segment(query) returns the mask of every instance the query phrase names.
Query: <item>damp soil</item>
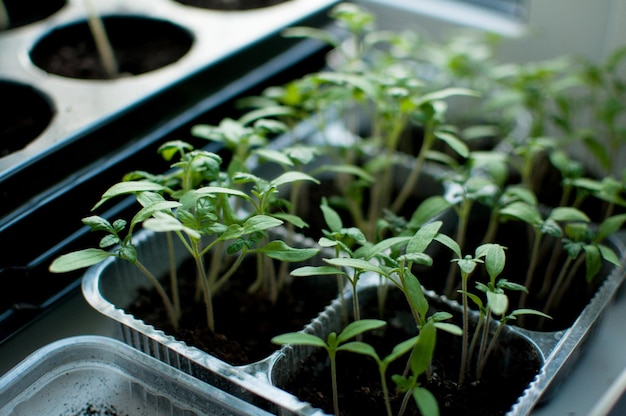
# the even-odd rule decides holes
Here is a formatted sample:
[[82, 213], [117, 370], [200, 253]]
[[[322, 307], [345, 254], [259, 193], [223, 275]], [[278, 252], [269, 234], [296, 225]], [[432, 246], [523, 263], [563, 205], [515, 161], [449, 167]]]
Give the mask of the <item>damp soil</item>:
[[72, 413], [68, 416], [132, 416], [118, 410], [115, 406], [111, 405], [96, 405], [92, 403], [87, 403], [84, 407], [76, 411], [72, 410]]
[[[118, 65], [118, 77], [123, 77], [142, 74], [161, 68], [177, 61], [189, 51], [193, 42], [191, 34], [183, 28], [166, 21], [129, 16], [106, 16], [102, 19]], [[87, 23], [86, 21], [55, 28], [43, 37], [31, 51], [30, 57], [34, 64], [49, 73], [71, 78], [84, 79], [106, 79], [110, 78], [103, 66]]]
[[64, 7], [67, 2], [66, 0], [3, 0], [4, 6], [9, 17], [9, 27], [4, 29], [7, 30], [19, 27], [33, 23], [44, 19], [52, 15]]
[[[507, 413], [539, 371], [541, 363], [538, 353], [529, 342], [510, 333], [504, 337], [491, 357], [481, 381], [473, 379], [461, 386], [457, 383], [460, 358], [460, 338], [439, 331], [431, 378], [422, 377], [420, 384], [436, 397], [442, 415], [483, 416], [503, 415]], [[347, 352], [338, 352], [337, 359], [339, 406], [342, 416], [371, 415], [386, 415], [377, 366], [371, 358]], [[327, 354], [322, 350], [318, 350], [300, 363], [296, 373], [281, 387], [329, 414], [333, 414], [332, 395], [330, 384], [330, 372]], [[406, 324], [411, 320], [409, 310], [402, 307], [406, 302], [397, 292], [388, 299], [385, 319], [390, 323], [384, 329], [366, 333], [363, 340], [373, 346], [381, 357], [387, 355], [396, 344], [415, 335]], [[402, 358], [392, 363], [387, 374], [393, 413], [397, 413], [403, 398], [396, 390], [390, 375], [402, 373], [407, 360]], [[369, 302], [363, 309], [364, 317], [379, 318], [373, 302]], [[415, 404], [411, 399], [405, 415], [416, 416], [420, 414]]]
[[39, 91], [28, 85], [6, 81], [0, 81], [0, 96], [11, 97], [11, 105], [6, 107], [0, 115], [0, 158], [22, 149], [41, 134], [47, 127], [51, 121], [55, 112], [49, 100]]
[[142, 290], [133, 304], [125, 309], [134, 316], [188, 344], [215, 356], [232, 365], [244, 365], [263, 359], [279, 348], [270, 341], [272, 337], [287, 332], [299, 331], [330, 304], [337, 294], [337, 286], [331, 279], [312, 277], [292, 280], [281, 292], [276, 303], [272, 303], [265, 296], [258, 294], [250, 294], [247, 290], [256, 272], [251, 261], [246, 264], [214, 298], [215, 333], [209, 330], [206, 321], [206, 310], [203, 303], [195, 300], [196, 286], [192, 263], [186, 264], [180, 271], [180, 283], [179, 288], [183, 307], [180, 329], [173, 329], [168, 320], [160, 298], [153, 289]]

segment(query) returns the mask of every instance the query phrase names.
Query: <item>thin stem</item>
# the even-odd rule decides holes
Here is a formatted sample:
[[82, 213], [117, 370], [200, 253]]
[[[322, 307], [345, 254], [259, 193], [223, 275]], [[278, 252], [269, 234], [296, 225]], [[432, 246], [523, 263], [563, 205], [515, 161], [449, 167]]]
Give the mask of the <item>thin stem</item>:
[[505, 325], [500, 322], [490, 342], [484, 357], [482, 357], [477, 370], [477, 379], [480, 380], [488, 359], [496, 344], [496, 342], [504, 326]]
[[[456, 235], [456, 241], [462, 253], [465, 245], [465, 239], [467, 230], [469, 215], [473, 201], [466, 198], [461, 203], [461, 205], [458, 211], [458, 219]], [[449, 297], [453, 297], [453, 290], [454, 290], [457, 271], [457, 266], [453, 263], [451, 263], [448, 273], [444, 290], [444, 294]]]
[[215, 330], [214, 316], [213, 309], [212, 288], [210, 286], [204, 265], [203, 258], [200, 254], [200, 241], [197, 241], [195, 246], [196, 250], [194, 253], [194, 258], [196, 265], [198, 278], [202, 288], [203, 297], [206, 309], [207, 326], [213, 333]]
[[461, 362], [459, 374], [459, 379], [458, 383], [461, 387], [464, 383], [465, 375], [467, 366], [468, 340], [469, 323], [468, 314], [468, 304], [467, 287], [468, 275], [462, 272], [462, 296], [463, 318], [462, 316], [463, 324], [462, 345], [461, 358]]
[[242, 262], [245, 256], [241, 253], [226, 272], [218, 279], [215, 280], [215, 283], [211, 284], [211, 288], [215, 294], [229, 279], [238, 269]]
[[159, 281], [140, 261], [136, 261], [134, 264], [138, 267], [141, 272], [147, 277], [154, 286], [158, 293], [162, 299], [165, 306], [168, 317], [174, 328], [178, 328], [179, 324], [177, 316], [173, 305], [164, 288]]
[[580, 255], [567, 273], [565, 273], [573, 261], [571, 257], [568, 257], [566, 263], [563, 268], [556, 283], [555, 284], [546, 302], [545, 309], [546, 313], [549, 313], [555, 303], [558, 303], [562, 297], [564, 292], [570, 284], [579, 268], [585, 259], [586, 255]]
[[481, 341], [477, 357], [476, 375], [476, 379], [479, 380], [480, 378], [480, 373], [479, 368], [485, 354], [485, 350], [487, 347], [489, 336], [489, 329], [491, 318], [491, 312], [489, 309], [486, 313], [485, 320], [485, 324], [483, 328], [482, 327], [482, 332]]
[[430, 121], [426, 124], [424, 136], [424, 141], [421, 147], [408, 178], [395, 200], [391, 206], [391, 211], [396, 214], [397, 214], [404, 205], [409, 197], [416, 187], [418, 183], [421, 171], [426, 159], [426, 155], [432, 146], [435, 139], [434, 132], [434, 126], [432, 121]]
[[336, 351], [329, 351], [330, 364], [331, 368], [331, 378], [333, 397], [333, 401], [334, 415], [339, 416], [340, 415], [339, 411], [338, 394], [337, 378], [336, 369]]
[[[535, 271], [538, 261], [540, 248], [542, 239], [541, 234], [536, 230], [534, 234], [533, 244], [530, 257], [529, 266], [527, 270], [524, 286], [529, 290], [532, 283], [534, 277]], [[528, 292], [522, 292], [518, 304], [519, 308], [523, 308], [525, 305], [527, 300]]]
[[491, 243], [494, 242], [499, 226], [499, 221], [500, 217], [498, 208], [493, 208], [490, 217], [489, 223], [481, 244]]
[[108, 37], [103, 23], [94, 8], [90, 0], [84, 0], [88, 16], [88, 25], [91, 31], [104, 68], [108, 78], [116, 78], [119, 74], [118, 69], [118, 65], [115, 58], [111, 44]]
[[398, 413], [398, 416], [403, 416], [406, 411], [407, 406], [412, 394], [412, 390], [410, 388], [405, 394], [402, 401], [400, 409]]
[[176, 315], [176, 316], [180, 316], [181, 312], [181, 307], [179, 291], [178, 282], [177, 270], [175, 258], [173, 238], [171, 232], [166, 232], [167, 243], [168, 247], [169, 260], [170, 270], [170, 281], [172, 297], [173, 305]]
[[383, 392], [385, 403], [385, 407], [387, 412], [387, 416], [392, 416], [392, 411], [389, 396], [387, 383], [385, 373], [386, 373], [386, 369], [382, 368], [379, 367], [379, 372], [381, 381], [381, 385]]

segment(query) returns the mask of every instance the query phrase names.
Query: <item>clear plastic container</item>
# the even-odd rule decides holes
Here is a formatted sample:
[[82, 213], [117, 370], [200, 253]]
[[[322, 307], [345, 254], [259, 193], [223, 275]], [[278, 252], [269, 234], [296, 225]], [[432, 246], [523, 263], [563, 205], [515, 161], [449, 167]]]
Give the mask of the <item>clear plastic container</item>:
[[4, 416], [39, 415], [81, 416], [88, 415], [131, 416], [256, 415], [271, 415], [266, 411], [186, 374], [112, 338], [97, 336], [78, 336], [57, 341], [39, 349], [11, 370], [0, 379], [0, 414]]

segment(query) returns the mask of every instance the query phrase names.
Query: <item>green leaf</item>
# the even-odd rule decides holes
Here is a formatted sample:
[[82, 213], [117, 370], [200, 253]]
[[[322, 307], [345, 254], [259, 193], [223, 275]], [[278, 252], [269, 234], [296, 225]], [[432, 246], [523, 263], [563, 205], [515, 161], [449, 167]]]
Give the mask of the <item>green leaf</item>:
[[508, 297], [502, 293], [498, 293], [491, 291], [486, 292], [487, 298], [487, 304], [493, 313], [499, 316], [504, 315], [508, 309]]
[[108, 234], [101, 239], [99, 243], [99, 247], [103, 249], [120, 243], [120, 239], [116, 235], [110, 234]]
[[340, 46], [340, 39], [333, 33], [326, 30], [319, 29], [311, 27], [293, 27], [283, 30], [283, 36], [288, 37], [296, 37], [305, 38], [316, 39], [328, 44], [333, 47], [336, 48]]
[[343, 224], [341, 218], [337, 212], [332, 208], [325, 203], [319, 206], [321, 210], [326, 223], [328, 226], [331, 232], [340, 232], [343, 227]]
[[307, 260], [313, 257], [319, 253], [319, 249], [315, 248], [294, 248], [289, 246], [283, 241], [276, 240], [269, 243], [262, 248], [255, 251], [261, 252], [273, 259], [288, 262], [295, 262]]
[[353, 165], [326, 165], [316, 170], [316, 173], [330, 172], [337, 173], [344, 173], [353, 175], [359, 178], [364, 180], [369, 183], [374, 183], [375, 178], [365, 170]]
[[409, 241], [406, 247], [406, 253], [423, 253], [431, 243], [435, 237], [438, 233], [443, 223], [444, 222], [439, 221], [429, 223], [421, 227]]
[[622, 228], [626, 219], [626, 214], [619, 214], [607, 218], [601, 222], [598, 228], [597, 234], [594, 240], [596, 242], [600, 242], [602, 241]]
[[483, 253], [482, 252], [484, 249], [485, 262], [485, 266], [493, 284], [495, 282], [495, 278], [502, 272], [505, 266], [506, 258], [504, 247], [497, 244], [488, 243], [477, 248], [476, 253], [476, 258], [482, 257]]
[[442, 196], [437, 195], [428, 198], [421, 203], [413, 214], [409, 222], [408, 226], [414, 228], [418, 228], [451, 206], [451, 204]]
[[429, 367], [432, 360], [434, 350], [436, 341], [436, 329], [433, 322], [429, 321], [424, 326], [423, 324], [411, 357], [410, 365], [414, 376], [418, 376], [424, 373]]
[[409, 352], [415, 345], [417, 341], [417, 337], [413, 337], [404, 341], [403, 341], [395, 346], [390, 354], [386, 357], [385, 357], [383, 361], [388, 364], [394, 361]]
[[401, 236], [397, 237], [391, 237], [381, 241], [373, 246], [367, 247], [363, 247], [359, 250], [359, 254], [368, 259], [372, 258], [378, 254], [383, 252], [391, 248], [400, 244], [404, 244], [408, 242], [411, 238], [406, 236]]
[[49, 271], [55, 273], [62, 273], [89, 267], [99, 263], [110, 257], [115, 256], [113, 253], [100, 249], [94, 248], [90, 248], [65, 254], [60, 256], [53, 261], [49, 267]]
[[338, 336], [338, 343], [343, 343], [352, 338], [364, 332], [379, 328], [380, 328], [386, 325], [386, 321], [375, 319], [361, 319], [361, 320], [352, 322], [346, 326], [343, 330]]
[[329, 275], [347, 275], [345, 272], [338, 268], [333, 267], [329, 266], [304, 266], [291, 271], [291, 276], [306, 276]]
[[420, 411], [421, 415], [426, 416], [439, 416], [439, 407], [436, 399], [434, 395], [426, 389], [421, 387], [416, 387], [412, 393], [414, 399]]
[[131, 194], [140, 192], [151, 191], [157, 192], [160, 191], [167, 191], [170, 189], [154, 182], [144, 181], [128, 181], [118, 183], [109, 188], [102, 196], [100, 200], [91, 210], [94, 210], [110, 199], [118, 196]]
[[405, 294], [413, 310], [417, 312], [421, 319], [424, 319], [429, 309], [429, 304], [424, 294], [419, 280], [411, 273], [409, 271], [403, 280]]
[[476, 91], [464, 88], [459, 88], [453, 87], [451, 88], [446, 88], [427, 94], [423, 95], [418, 101], [418, 105], [421, 105], [423, 103], [435, 101], [439, 100], [443, 100], [452, 96], [460, 95], [469, 96], [479, 96], [479, 93]]
[[143, 222], [143, 226], [148, 229], [158, 232], [174, 232], [178, 231], [186, 233], [191, 238], [198, 240], [201, 238], [201, 234], [196, 230], [186, 226], [174, 217], [169, 215], [158, 212], [156, 212], [154, 217], [148, 219]]
[[255, 233], [260, 232], [273, 228], [275, 228], [283, 224], [282, 220], [266, 215], [256, 215], [247, 219], [242, 226], [241, 233], [242, 231], [242, 235], [247, 235]]
[[596, 245], [600, 251], [602, 258], [615, 265], [619, 267], [621, 267], [621, 263], [619, 258], [615, 251], [614, 251], [609, 247], [605, 245], [601, 244]]
[[297, 171], [290, 171], [282, 174], [270, 182], [272, 186], [278, 187], [284, 184], [300, 181], [311, 181], [319, 185], [320, 181], [311, 176], [305, 173]]
[[324, 340], [314, 335], [305, 333], [297, 332], [292, 333], [288, 333], [276, 336], [271, 339], [272, 342], [276, 344], [285, 344], [302, 345], [306, 345], [326, 348], [327, 346]]
[[85, 225], [89, 226], [92, 231], [105, 231], [111, 233], [115, 233], [115, 229], [110, 223], [109, 221], [99, 216], [93, 215], [95, 216], [89, 216], [82, 219], [82, 221]]
[[443, 322], [435, 322], [434, 325], [438, 330], [442, 330], [456, 336], [461, 336], [463, 332], [461, 328], [457, 325], [449, 323]]
[[181, 206], [182, 204], [176, 201], [162, 201], [145, 207], [140, 210], [133, 218], [131, 222], [132, 227], [136, 224], [140, 223], [149, 218], [155, 213], [165, 211], [171, 212], [172, 209], [176, 208]]
[[293, 163], [289, 157], [283, 153], [279, 151], [273, 149], [263, 148], [255, 149], [255, 153], [260, 157], [265, 160], [277, 163], [281, 165], [288, 166], [293, 166]]
[[288, 213], [278, 212], [272, 214], [273, 217], [278, 218], [278, 219], [291, 224], [299, 228], [303, 228], [308, 227], [308, 224], [300, 217], [296, 215], [290, 214]]
[[468, 146], [464, 142], [454, 135], [446, 132], [436, 132], [435, 136], [446, 143], [455, 152], [459, 155], [464, 158], [468, 157], [470, 152]]
[[385, 274], [384, 270], [378, 266], [366, 260], [361, 259], [345, 258], [335, 258], [333, 259], [324, 259], [324, 261], [330, 264], [335, 266], [353, 268], [361, 272], [365, 271], [369, 271], [377, 273], [381, 275]]
[[597, 275], [601, 268], [602, 264], [602, 257], [600, 251], [598, 247], [593, 245], [585, 245], [584, 248], [585, 253], [586, 273], [586, 278], [587, 282], [591, 282], [593, 278]]
[[535, 226], [543, 222], [542, 218], [539, 212], [536, 207], [529, 204], [525, 202], [519, 201], [511, 204], [505, 207], [500, 210], [500, 215], [506, 217], [511, 217], [529, 224]]
[[589, 217], [583, 212], [578, 209], [571, 207], [556, 207], [550, 212], [549, 218], [555, 221], [560, 221], [562, 222], [567, 221], [571, 221], [590, 222]]
[[523, 308], [521, 309], [517, 309], [510, 313], [511, 316], [530, 315], [535, 315], [550, 319], [552, 319], [552, 317], [542, 312], [532, 309], [527, 309]]
[[337, 351], [346, 351], [368, 356], [372, 357], [374, 359], [379, 363], [380, 359], [374, 348], [370, 345], [363, 342], [356, 341], [354, 342], [346, 343], [337, 348]]
[[457, 258], [461, 258], [462, 255], [460, 247], [456, 241], [450, 237], [444, 234], [437, 234], [437, 235], [434, 239], [445, 246], [453, 252]]
[[402, 255], [397, 258], [398, 261], [403, 261], [415, 263], [421, 265], [431, 266], [433, 264], [433, 260], [431, 256], [424, 253], [407, 253], [409, 254]]

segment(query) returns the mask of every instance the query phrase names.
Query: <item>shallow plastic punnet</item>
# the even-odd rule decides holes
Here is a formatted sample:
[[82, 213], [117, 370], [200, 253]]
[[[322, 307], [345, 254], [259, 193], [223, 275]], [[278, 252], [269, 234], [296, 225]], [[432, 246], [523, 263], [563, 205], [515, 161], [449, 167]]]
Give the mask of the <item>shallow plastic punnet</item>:
[[4, 416], [49, 415], [89, 415], [93, 414], [147, 416], [163, 416], [186, 415], [191, 416], [212, 415], [231, 416], [266, 415], [270, 414], [211, 385], [201, 382], [186, 374], [114, 339], [97, 336], [79, 336], [61, 340], [43, 347], [31, 355], [0, 379], [0, 413]]
[[[124, 309], [134, 300], [139, 289], [150, 287], [150, 283], [136, 266], [113, 257], [87, 270], [83, 279], [82, 286], [84, 297], [95, 309], [113, 321], [117, 330], [116, 336], [128, 344], [181, 370], [271, 412], [282, 415], [311, 416], [321, 414], [317, 410], [284, 391], [270, 385], [267, 377], [269, 365], [282, 353], [278, 350], [264, 359], [247, 365], [233, 366], [216, 357], [197, 348], [184, 343], [125, 312]], [[157, 276], [167, 275], [169, 268], [167, 241], [164, 233], [156, 233], [149, 230], [143, 230], [135, 235], [138, 258]], [[174, 245], [178, 266], [190, 257], [190, 253], [178, 242]], [[294, 240], [293, 245], [298, 246], [299, 242]]]

